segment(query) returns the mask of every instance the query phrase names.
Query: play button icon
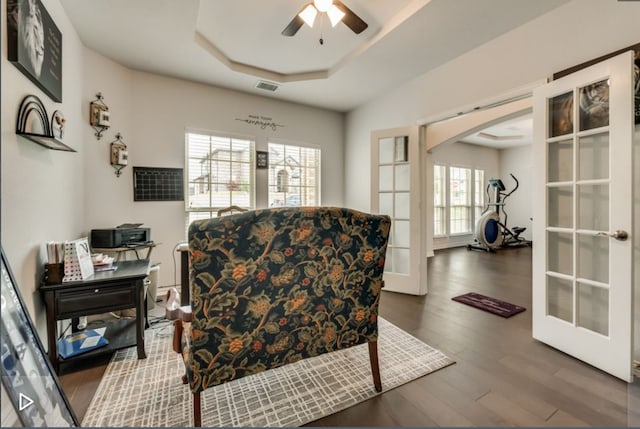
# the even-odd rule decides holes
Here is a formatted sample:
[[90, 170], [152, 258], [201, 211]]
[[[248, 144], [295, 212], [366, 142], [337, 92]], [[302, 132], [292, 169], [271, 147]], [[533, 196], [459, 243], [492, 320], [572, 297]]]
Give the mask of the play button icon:
[[22, 411], [34, 403], [34, 401], [30, 398], [22, 393], [20, 393], [19, 396], [19, 411]]

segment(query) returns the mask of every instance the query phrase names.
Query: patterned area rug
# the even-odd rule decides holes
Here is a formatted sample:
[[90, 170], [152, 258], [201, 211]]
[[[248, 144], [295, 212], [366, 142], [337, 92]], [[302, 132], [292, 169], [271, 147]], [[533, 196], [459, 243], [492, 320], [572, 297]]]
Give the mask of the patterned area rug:
[[[377, 395], [374, 389], [370, 368], [367, 344], [362, 345], [308, 359], [208, 389], [202, 395], [202, 426], [233, 426], [286, 427], [299, 426], [347, 408]], [[135, 347], [118, 351], [110, 362], [81, 426], [106, 427], [193, 427], [191, 394], [187, 385], [181, 384], [181, 376], [184, 372], [180, 357], [171, 349], [171, 338], [157, 337], [148, 329], [146, 339], [147, 359], [138, 360]], [[379, 318], [379, 359], [383, 390], [386, 391], [454, 363], [451, 359], [390, 323]]]
[[452, 300], [489, 312], [500, 316], [506, 318], [510, 317], [526, 310], [526, 308], [501, 300], [476, 293], [471, 292], [460, 296], [453, 297]]

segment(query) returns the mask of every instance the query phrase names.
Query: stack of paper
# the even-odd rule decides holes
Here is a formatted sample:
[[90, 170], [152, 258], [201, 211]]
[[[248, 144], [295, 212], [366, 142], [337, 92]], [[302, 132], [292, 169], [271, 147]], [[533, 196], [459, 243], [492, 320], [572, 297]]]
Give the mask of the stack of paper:
[[94, 271], [95, 272], [115, 270], [117, 268], [113, 264], [114, 258], [104, 254], [93, 254], [91, 255]]

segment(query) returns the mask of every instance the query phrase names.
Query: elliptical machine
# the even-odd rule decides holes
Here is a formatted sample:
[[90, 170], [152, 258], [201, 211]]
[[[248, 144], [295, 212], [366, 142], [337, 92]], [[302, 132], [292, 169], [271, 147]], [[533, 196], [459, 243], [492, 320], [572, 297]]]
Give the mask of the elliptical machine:
[[[506, 193], [504, 183], [499, 179], [489, 179], [486, 191], [488, 198], [487, 206], [476, 223], [475, 231], [474, 235], [475, 239], [474, 244], [467, 244], [467, 250], [477, 249], [492, 252], [499, 247], [512, 247], [531, 246], [532, 242], [519, 236], [526, 230], [526, 227], [514, 227], [510, 230], [507, 225], [508, 216], [504, 208], [506, 199], [518, 189], [519, 183], [514, 175], [510, 174], [516, 184], [510, 192]], [[493, 189], [494, 194], [493, 203], [490, 193], [490, 189]], [[503, 216], [501, 217], [501, 207]], [[502, 217], [505, 219], [503, 224]]]

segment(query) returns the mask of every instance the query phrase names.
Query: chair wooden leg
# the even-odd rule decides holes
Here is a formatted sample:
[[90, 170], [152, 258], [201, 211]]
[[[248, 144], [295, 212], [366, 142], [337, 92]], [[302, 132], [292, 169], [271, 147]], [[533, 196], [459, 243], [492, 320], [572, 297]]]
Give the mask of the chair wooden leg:
[[177, 353], [182, 353], [182, 343], [183, 325], [182, 320], [175, 320], [174, 323], [173, 341], [172, 342], [173, 346], [173, 350]]
[[375, 390], [378, 392], [382, 391], [381, 379], [380, 375], [378, 357], [377, 341], [368, 342], [370, 360]]
[[193, 403], [194, 423], [194, 427], [200, 427], [202, 426], [201, 417], [201, 402], [200, 393], [198, 392], [193, 394]]

